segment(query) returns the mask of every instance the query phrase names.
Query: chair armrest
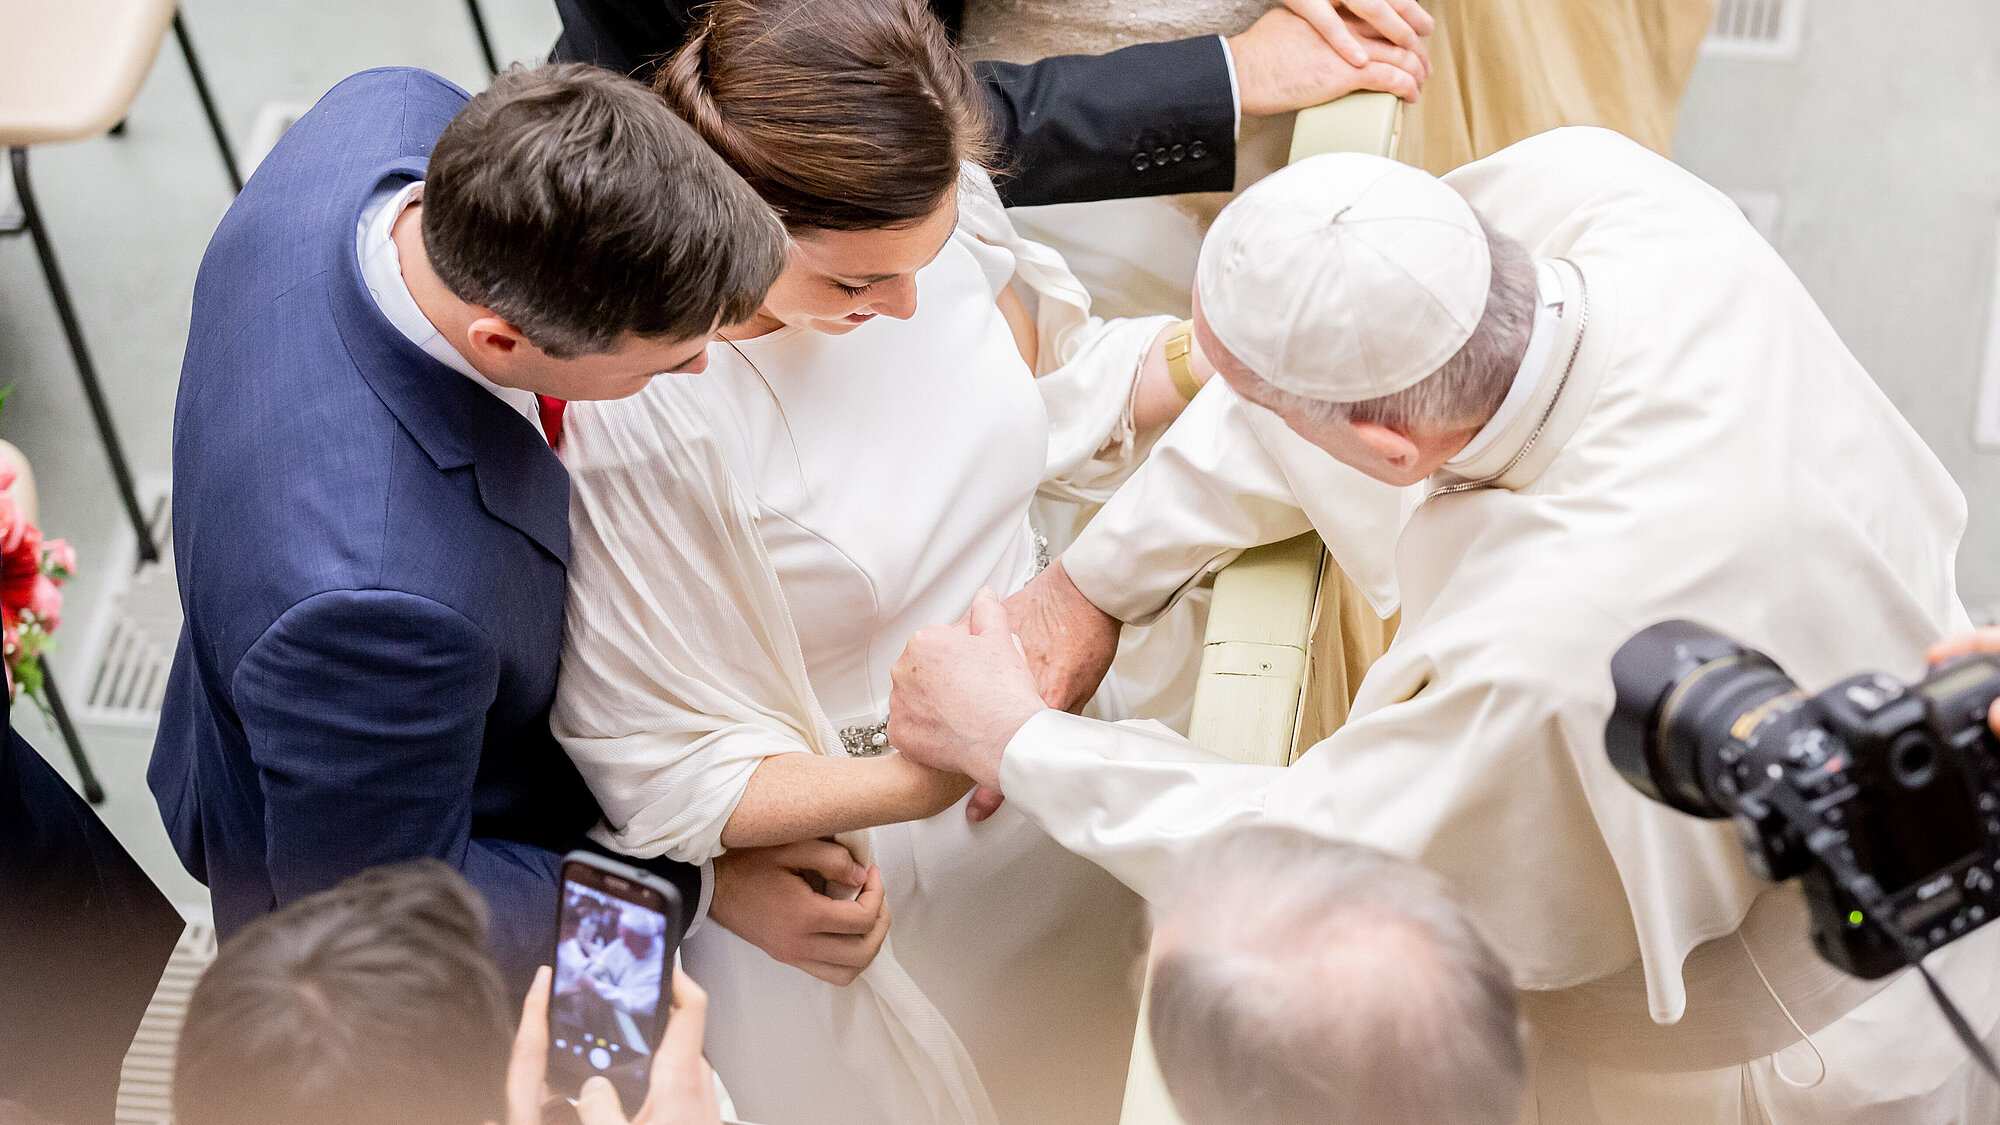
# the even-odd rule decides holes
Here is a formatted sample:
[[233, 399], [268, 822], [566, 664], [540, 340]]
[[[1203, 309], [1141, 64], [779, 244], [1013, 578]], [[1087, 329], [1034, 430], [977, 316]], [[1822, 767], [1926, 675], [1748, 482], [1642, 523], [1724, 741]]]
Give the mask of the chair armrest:
[[1303, 110], [1297, 113], [1288, 163], [1294, 163], [1314, 155], [1336, 152], [1361, 152], [1395, 158], [1399, 150], [1405, 103], [1392, 94], [1368, 91], [1354, 93], [1329, 103]]
[[1295, 739], [1325, 548], [1316, 534], [1249, 550], [1216, 576], [1188, 737], [1198, 745], [1242, 762], [1271, 765], [1288, 765]]

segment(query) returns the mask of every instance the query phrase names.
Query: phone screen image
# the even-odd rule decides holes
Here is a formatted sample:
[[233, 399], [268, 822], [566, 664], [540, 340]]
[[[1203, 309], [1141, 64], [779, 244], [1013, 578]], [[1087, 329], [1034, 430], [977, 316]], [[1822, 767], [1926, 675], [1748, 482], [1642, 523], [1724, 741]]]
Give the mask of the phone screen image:
[[592, 1074], [604, 1075], [623, 1091], [644, 1089], [659, 1030], [664, 1026], [662, 974], [666, 971], [669, 919], [660, 911], [616, 896], [568, 877], [564, 882], [549, 1020], [551, 1059], [572, 1078], [572, 1089]]

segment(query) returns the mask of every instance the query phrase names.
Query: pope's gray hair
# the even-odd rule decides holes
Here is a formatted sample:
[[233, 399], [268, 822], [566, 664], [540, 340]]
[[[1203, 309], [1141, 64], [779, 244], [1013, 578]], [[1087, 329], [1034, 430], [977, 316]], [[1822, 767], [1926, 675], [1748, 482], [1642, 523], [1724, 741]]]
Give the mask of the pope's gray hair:
[[1479, 220], [1488, 242], [1491, 266], [1488, 298], [1484, 313], [1465, 344], [1434, 373], [1406, 389], [1375, 399], [1345, 403], [1322, 401], [1282, 390], [1257, 377], [1240, 380], [1243, 396], [1279, 414], [1322, 424], [1343, 421], [1374, 423], [1405, 433], [1415, 430], [1442, 431], [1483, 425], [1499, 408], [1518, 373], [1532, 333], [1538, 284], [1535, 261], [1521, 243], [1496, 230], [1480, 215]]
[[1188, 1125], [1511, 1125], [1516, 1119], [1526, 1073], [1516, 993], [1507, 969], [1450, 901], [1435, 875], [1381, 852], [1273, 825], [1232, 832], [1183, 870], [1178, 896], [1157, 913], [1149, 1029], [1167, 1087]]

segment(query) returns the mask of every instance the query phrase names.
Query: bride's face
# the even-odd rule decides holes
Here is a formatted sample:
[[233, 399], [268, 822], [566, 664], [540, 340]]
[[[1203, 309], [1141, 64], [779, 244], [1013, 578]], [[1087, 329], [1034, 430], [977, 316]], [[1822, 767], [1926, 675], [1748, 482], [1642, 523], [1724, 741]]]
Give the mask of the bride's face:
[[761, 315], [784, 324], [836, 335], [847, 333], [879, 315], [908, 320], [917, 310], [916, 274], [940, 254], [957, 224], [956, 186], [952, 187], [935, 213], [920, 222], [900, 227], [861, 231], [793, 231], [787, 266], [767, 296]]

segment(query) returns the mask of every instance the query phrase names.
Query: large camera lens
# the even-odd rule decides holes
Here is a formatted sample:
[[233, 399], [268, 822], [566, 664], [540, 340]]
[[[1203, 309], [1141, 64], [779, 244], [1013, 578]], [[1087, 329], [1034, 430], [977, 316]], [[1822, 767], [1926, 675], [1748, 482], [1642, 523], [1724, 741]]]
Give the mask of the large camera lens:
[[1630, 783], [1650, 796], [1684, 812], [1711, 819], [1731, 816], [1731, 801], [1717, 784], [1740, 750], [1733, 730], [1739, 718], [1771, 699], [1797, 689], [1793, 681], [1766, 656], [1708, 628], [1678, 619], [1651, 626], [1624, 643], [1610, 662], [1617, 702], [1604, 734], [1611, 762]]

